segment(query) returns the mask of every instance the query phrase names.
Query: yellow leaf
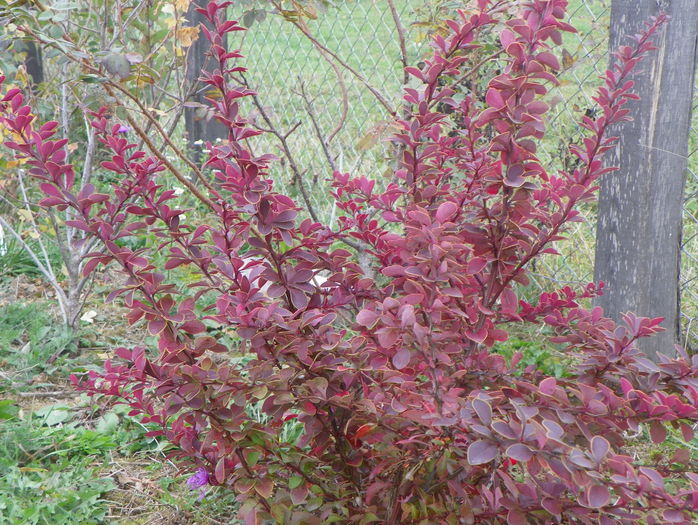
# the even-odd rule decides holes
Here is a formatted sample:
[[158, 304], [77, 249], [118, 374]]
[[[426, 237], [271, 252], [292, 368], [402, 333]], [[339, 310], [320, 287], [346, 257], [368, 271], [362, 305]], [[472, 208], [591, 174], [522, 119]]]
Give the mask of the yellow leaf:
[[190, 3], [191, 5], [191, 0], [173, 0], [173, 4], [176, 9], [180, 12], [185, 12], [188, 10]]
[[383, 120], [378, 122], [369, 130], [367, 134], [358, 141], [356, 148], [360, 151], [365, 151], [375, 146], [379, 142], [380, 138], [394, 132], [398, 129], [394, 121]]
[[376, 129], [372, 129], [363, 137], [357, 142], [356, 147], [359, 151], [366, 151], [370, 149], [378, 143], [379, 137], [379, 133]]
[[7, 161], [6, 166], [8, 168], [12, 168], [20, 166], [24, 164], [29, 160], [25, 158], [21, 159], [11, 160]]
[[19, 214], [22, 219], [23, 220], [28, 221], [32, 221], [33, 215], [30, 210], [24, 209], [19, 209], [21, 210], [17, 210], [18, 216]]
[[312, 20], [316, 20], [318, 18], [317, 13], [317, 9], [313, 2], [309, 2], [307, 5], [302, 8], [302, 12], [306, 15], [305, 16]]
[[562, 63], [563, 69], [568, 69], [572, 67], [576, 61], [576, 57], [573, 56], [568, 50], [563, 48], [562, 53]]
[[148, 112], [149, 111], [160, 117], [166, 117], [167, 115], [167, 113], [157, 108], [151, 107], [148, 108]]
[[188, 48], [198, 39], [199, 35], [199, 26], [192, 27], [183, 27], [176, 30], [176, 38], [179, 44], [183, 48]]
[[296, 21], [300, 18], [301, 14], [299, 11], [293, 10], [281, 10], [280, 13], [285, 20], [292, 22]]
[[96, 316], [97, 316], [97, 312], [94, 310], [90, 310], [86, 312], [81, 316], [80, 320], [87, 323], [93, 323]]
[[25, 87], [29, 85], [30, 81], [24, 65], [17, 66], [17, 69], [15, 75], [15, 80], [20, 86]]

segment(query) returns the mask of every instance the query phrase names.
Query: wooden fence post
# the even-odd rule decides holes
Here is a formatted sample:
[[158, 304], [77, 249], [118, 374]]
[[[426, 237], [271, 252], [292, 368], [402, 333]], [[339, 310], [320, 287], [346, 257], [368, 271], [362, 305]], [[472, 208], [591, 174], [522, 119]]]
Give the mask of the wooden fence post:
[[[208, 141], [214, 142], [216, 138], [227, 138], [227, 128], [216, 120], [207, 117], [208, 107], [204, 100], [205, 94], [199, 90], [204, 86], [198, 80], [203, 69], [214, 67], [213, 61], [207, 56], [210, 46], [209, 42], [200, 31], [199, 36], [188, 50], [187, 54], [186, 75], [188, 85], [193, 86], [196, 91], [189, 101], [200, 103], [207, 107], [185, 107], [185, 127], [187, 134], [190, 152], [195, 162], [199, 162], [204, 144]], [[190, 26], [197, 26], [201, 24], [208, 24], [204, 16], [196, 11], [196, 2], [192, 2], [187, 15]]]
[[623, 124], [612, 133], [620, 137], [617, 145], [608, 157], [608, 164], [621, 167], [618, 171], [602, 180], [599, 204], [595, 263], [595, 280], [606, 282], [605, 295], [596, 301], [609, 316], [618, 320], [621, 313], [632, 311], [642, 316], [663, 317], [666, 332], [642, 342], [640, 348], [656, 361], [658, 352], [674, 355], [674, 346], [680, 339], [679, 271], [683, 197], [687, 164], [687, 153], [696, 57], [698, 26], [698, 7], [695, 0], [613, 0], [610, 33], [610, 47], [613, 51], [620, 45], [631, 43], [626, 37], [640, 32], [648, 18], [665, 10], [672, 19], [654, 38], [657, 50], [641, 63], [634, 77], [635, 89], [642, 99], [629, 105], [634, 121]]

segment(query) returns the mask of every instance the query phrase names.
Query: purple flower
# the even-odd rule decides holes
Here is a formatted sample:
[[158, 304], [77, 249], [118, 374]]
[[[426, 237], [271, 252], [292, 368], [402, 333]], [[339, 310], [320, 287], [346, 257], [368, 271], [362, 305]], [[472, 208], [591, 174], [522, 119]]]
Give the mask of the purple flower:
[[130, 128], [122, 124], [121, 124], [117, 130], [117, 133], [126, 133], [130, 131]]
[[203, 499], [205, 495], [206, 491], [205, 486], [209, 485], [209, 477], [207, 471], [203, 468], [199, 468], [186, 482], [190, 490], [200, 489], [199, 500]]

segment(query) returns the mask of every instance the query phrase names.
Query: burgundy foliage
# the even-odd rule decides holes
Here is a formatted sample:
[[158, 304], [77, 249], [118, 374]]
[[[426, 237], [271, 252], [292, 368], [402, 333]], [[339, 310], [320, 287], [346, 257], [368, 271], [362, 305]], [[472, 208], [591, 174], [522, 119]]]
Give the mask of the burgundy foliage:
[[[202, 78], [218, 95], [211, 100], [220, 121], [229, 127], [228, 140], [212, 148], [205, 167], [216, 182], [205, 224], [189, 225], [173, 191], [159, 183], [164, 166], [135, 147], [104, 109], [91, 114], [100, 142], [112, 158], [101, 166], [119, 177], [119, 183], [103, 194], [89, 186], [75, 195], [73, 168], [64, 162], [66, 141], [54, 139], [57, 123], [37, 125], [19, 90], [6, 91], [0, 105], [2, 123], [15, 137], [5, 145], [27, 160], [45, 195], [42, 206], [75, 210], [73, 225], [99, 238], [104, 249], [91, 255], [85, 272], [112, 263], [128, 277], [125, 286], [112, 292], [130, 309], [129, 323], [141, 323], [158, 341], [158, 349], [119, 348], [102, 372], [78, 382], [87, 392], [118, 397], [175, 446], [182, 463], [240, 496], [240, 515], [250, 524], [271, 519], [280, 523], [392, 523], [581, 524], [692, 523], [698, 509], [698, 475], [686, 449], [658, 461], [632, 458], [632, 436], [646, 425], [655, 444], [674, 434], [691, 441], [698, 416], [698, 360], [685, 355], [653, 364], [636, 349], [636, 339], [658, 333], [660, 320], [627, 315], [618, 326], [599, 310], [580, 307], [580, 300], [600, 293], [596, 287], [542, 294], [534, 305], [517, 298], [516, 285], [527, 285], [527, 264], [554, 249], [568, 223], [581, 220], [575, 206], [593, 198], [598, 178], [608, 172], [600, 156], [613, 145], [608, 128], [629, 118], [624, 103], [633, 98], [631, 70], [652, 47], [649, 38], [665, 20], [655, 19], [630, 47], [619, 48], [597, 94], [598, 117], [583, 117], [588, 137], [571, 151], [580, 161], [573, 173], [548, 173], [535, 154], [545, 130], [543, 98], [560, 68], [552, 49], [572, 27], [563, 22], [566, 0], [535, 0], [521, 3], [480, 0], [433, 41], [433, 56], [420, 68], [408, 68], [414, 82], [404, 95], [412, 114], [399, 122], [400, 165], [383, 191], [370, 178], [334, 173], [334, 196], [344, 215], [335, 225], [298, 219], [299, 208], [289, 197], [274, 192], [267, 172], [272, 156], [253, 156], [244, 139], [257, 134], [240, 114], [240, 102], [252, 93], [231, 81], [241, 54], [223, 49], [224, 35], [243, 28], [221, 16], [227, 2], [211, 2], [202, 12], [214, 29], [203, 29], [218, 68]], [[515, 374], [515, 364], [490, 351], [494, 343], [505, 340], [511, 323], [545, 324], [555, 329], [555, 342], [576, 358], [568, 378], [547, 377], [532, 369]], [[500, 36], [502, 69], [489, 83], [485, 105], [470, 97], [458, 98], [448, 84], [461, 76], [480, 37], [494, 31]], [[146, 250], [129, 250], [119, 240], [149, 232], [161, 239], [159, 260]], [[167, 281], [165, 271], [184, 265], [201, 277], [191, 293]], [[343, 240], [363, 245], [372, 258], [375, 275], [366, 275]], [[233, 329], [242, 349], [229, 349], [218, 334]], [[328, 278], [320, 285], [312, 278], [320, 271]], [[301, 425], [299, 440], [286, 438]], [[241, 350], [249, 360], [231, 360]]]

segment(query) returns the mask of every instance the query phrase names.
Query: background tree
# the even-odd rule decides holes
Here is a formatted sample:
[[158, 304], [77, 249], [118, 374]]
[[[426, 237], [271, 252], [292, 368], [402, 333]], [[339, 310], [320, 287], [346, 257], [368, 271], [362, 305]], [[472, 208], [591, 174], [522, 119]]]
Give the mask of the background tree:
[[224, 138], [227, 134], [227, 129], [213, 118], [213, 114], [208, 106], [204, 103], [206, 86], [198, 81], [202, 71], [207, 71], [211, 66], [211, 61], [207, 55], [210, 47], [206, 39], [200, 37], [200, 25], [208, 27], [206, 20], [201, 14], [196, 11], [196, 4], [191, 2], [186, 16], [189, 27], [196, 31], [193, 42], [187, 53], [186, 68], [186, 78], [191, 87], [185, 110], [185, 128], [191, 156], [197, 163], [200, 159], [202, 150], [207, 142], [214, 143], [217, 138]]
[[602, 180], [599, 204], [595, 266], [595, 280], [606, 282], [606, 293], [596, 301], [609, 316], [618, 320], [623, 312], [634, 311], [641, 315], [664, 318], [665, 332], [642, 342], [642, 349], [656, 360], [659, 353], [673, 354], [673, 345], [680, 341], [679, 306], [679, 273], [682, 224], [682, 205], [686, 171], [696, 57], [696, 41], [698, 30], [698, 10], [693, 0], [675, 0], [671, 2], [651, 0], [614, 0], [612, 6], [610, 44], [612, 50], [627, 40], [625, 36], [640, 32], [647, 18], [665, 10], [672, 18], [656, 41], [658, 50], [634, 77], [640, 100], [630, 104], [634, 120], [619, 127], [614, 133], [619, 135], [619, 140], [609, 156], [609, 165], [621, 167], [617, 173]]

